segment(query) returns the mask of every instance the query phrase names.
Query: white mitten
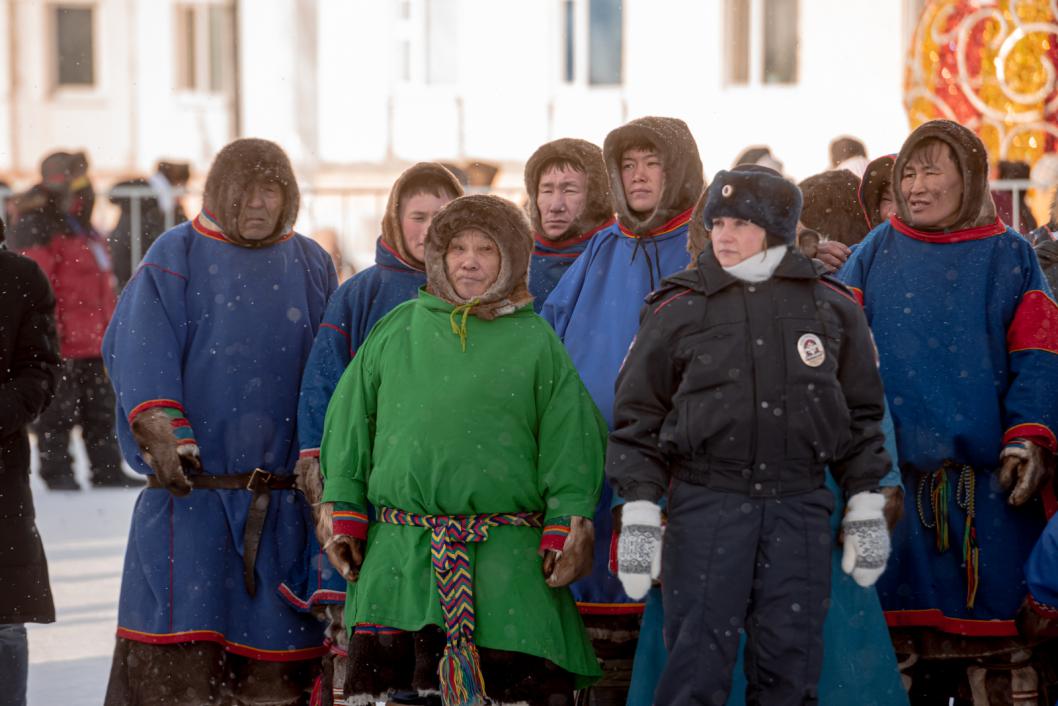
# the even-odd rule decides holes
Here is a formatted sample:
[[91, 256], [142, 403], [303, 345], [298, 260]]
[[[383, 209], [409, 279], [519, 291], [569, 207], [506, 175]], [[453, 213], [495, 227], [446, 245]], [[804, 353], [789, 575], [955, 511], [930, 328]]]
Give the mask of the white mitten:
[[659, 577], [661, 562], [661, 509], [657, 504], [644, 500], [627, 502], [622, 509], [621, 531], [618, 543], [618, 576], [627, 595], [634, 600], [642, 599], [649, 591], [653, 580]]
[[885, 570], [891, 547], [884, 510], [886, 502], [885, 494], [869, 492], [859, 492], [849, 499], [842, 525], [844, 533], [844, 546], [842, 564], [843, 571], [851, 576], [862, 587], [872, 586]]

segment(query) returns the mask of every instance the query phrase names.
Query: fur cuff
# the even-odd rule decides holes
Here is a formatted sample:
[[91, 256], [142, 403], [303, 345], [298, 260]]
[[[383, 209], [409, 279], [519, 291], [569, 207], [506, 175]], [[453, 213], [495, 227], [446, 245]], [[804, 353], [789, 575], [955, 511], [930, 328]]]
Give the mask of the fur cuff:
[[884, 518], [884, 509], [887, 498], [881, 493], [865, 491], [856, 493], [849, 498], [845, 518], [849, 521], [870, 520]]
[[661, 527], [661, 511], [660, 506], [655, 503], [644, 500], [627, 502], [622, 509], [622, 527], [627, 527], [635, 525], [642, 526], [657, 527]]

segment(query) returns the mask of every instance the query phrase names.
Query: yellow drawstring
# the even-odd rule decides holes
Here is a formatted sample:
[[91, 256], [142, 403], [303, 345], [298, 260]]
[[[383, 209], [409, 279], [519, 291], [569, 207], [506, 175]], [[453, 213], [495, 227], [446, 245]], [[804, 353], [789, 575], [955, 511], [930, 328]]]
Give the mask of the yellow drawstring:
[[[460, 337], [462, 351], [466, 352], [467, 332], [467, 322], [471, 309], [475, 306], [480, 303], [480, 299], [474, 299], [464, 304], [454, 307], [450, 315], [450, 321], [452, 332]], [[462, 314], [461, 322], [457, 325], [456, 317]]]

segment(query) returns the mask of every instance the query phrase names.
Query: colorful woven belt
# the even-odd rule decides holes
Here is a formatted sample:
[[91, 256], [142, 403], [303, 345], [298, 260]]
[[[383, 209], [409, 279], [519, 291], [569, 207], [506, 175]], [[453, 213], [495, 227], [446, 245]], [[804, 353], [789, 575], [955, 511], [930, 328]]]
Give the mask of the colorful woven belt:
[[474, 642], [475, 622], [473, 587], [467, 543], [487, 541], [490, 527], [507, 526], [542, 527], [542, 513], [511, 513], [456, 516], [420, 515], [390, 508], [381, 508], [378, 513], [378, 521], [387, 524], [414, 526], [430, 529], [432, 562], [445, 623], [446, 644], [438, 670], [443, 700], [446, 706], [473, 706], [484, 703], [487, 698], [481, 673], [479, 656]]

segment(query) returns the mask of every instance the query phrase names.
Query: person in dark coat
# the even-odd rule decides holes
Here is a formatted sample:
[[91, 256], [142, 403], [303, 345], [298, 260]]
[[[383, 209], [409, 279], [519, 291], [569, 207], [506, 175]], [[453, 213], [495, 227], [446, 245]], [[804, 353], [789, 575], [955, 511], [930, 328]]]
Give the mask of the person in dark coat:
[[[885, 402], [866, 319], [851, 292], [821, 274], [821, 268], [792, 248], [802, 204], [799, 189], [769, 168], [753, 165], [720, 172], [709, 189], [702, 219], [711, 226], [711, 244], [693, 268], [669, 278], [646, 300], [639, 331], [617, 379], [613, 430], [607, 452], [607, 478], [625, 501], [617, 553], [619, 577], [629, 597], [641, 598], [661, 572], [669, 659], [654, 697], [657, 704], [722, 703], [727, 699], [742, 630], [746, 630], [747, 703], [816, 704], [830, 576], [832, 492], [824, 486], [827, 465], [847, 498], [842, 569], [862, 586], [871, 586], [884, 571], [889, 547], [880, 483], [891, 465], [881, 429]], [[660, 500], [667, 495], [668, 526], [662, 543]]]
[[104, 332], [116, 302], [107, 244], [91, 225], [94, 193], [86, 175], [87, 161], [83, 154], [56, 152], [43, 159], [41, 167], [42, 181], [18, 199], [19, 217], [11, 232], [11, 247], [34, 260], [47, 275], [56, 297], [56, 321], [64, 367], [54, 403], [42, 414], [35, 426], [39, 439], [41, 477], [52, 490], [79, 490], [68, 449], [70, 430], [79, 423], [91, 468], [91, 485], [98, 487], [127, 487], [140, 484], [123, 474], [115, 434], [114, 399], [99, 352]]
[[46, 276], [32, 260], [8, 251], [4, 244], [4, 223], [0, 219], [0, 298], [5, 303], [0, 309], [0, 540], [0, 686], [0, 704], [16, 706], [25, 706], [28, 669], [28, 645], [24, 623], [54, 623], [55, 614], [44, 551], [36, 526], [29, 480], [30, 454], [27, 426], [47, 405], [55, 390], [60, 360], [54, 320], [55, 300]]

